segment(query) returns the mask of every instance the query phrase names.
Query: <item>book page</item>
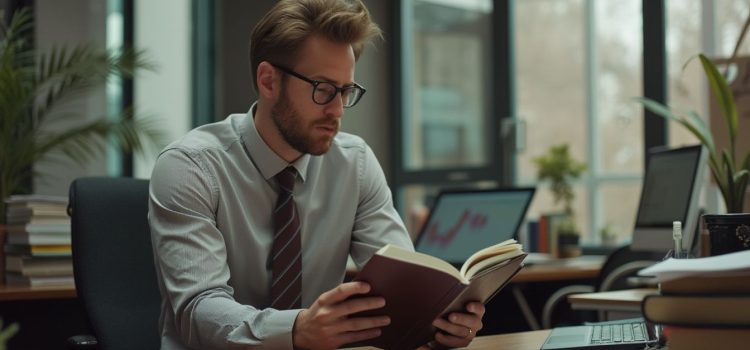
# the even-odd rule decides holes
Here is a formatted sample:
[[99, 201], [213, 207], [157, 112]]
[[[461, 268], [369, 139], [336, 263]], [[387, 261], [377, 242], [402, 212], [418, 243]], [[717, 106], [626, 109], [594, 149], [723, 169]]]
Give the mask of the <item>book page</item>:
[[466, 272], [474, 265], [480, 261], [488, 258], [494, 256], [517, 250], [521, 250], [522, 246], [514, 239], [510, 239], [483, 249], [475, 253], [467, 259], [467, 260], [463, 265], [460, 272], [462, 276], [466, 276]]
[[501, 254], [489, 257], [478, 262], [470, 267], [464, 274], [466, 279], [471, 280], [472, 277], [490, 267], [499, 266], [506, 264], [513, 258], [525, 253], [521, 249], [515, 250]]
[[468, 284], [468, 280], [462, 277], [458, 270], [450, 264], [438, 258], [425, 254], [406, 250], [399, 247], [388, 244], [376, 252], [376, 254], [402, 261], [408, 262], [440, 271], [450, 275], [463, 282]]

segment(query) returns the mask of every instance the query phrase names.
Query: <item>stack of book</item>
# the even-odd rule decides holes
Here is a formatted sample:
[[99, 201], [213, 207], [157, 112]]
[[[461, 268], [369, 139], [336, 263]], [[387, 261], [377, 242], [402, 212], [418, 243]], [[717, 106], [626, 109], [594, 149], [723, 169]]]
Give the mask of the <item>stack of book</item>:
[[548, 213], [540, 216], [538, 221], [529, 221], [526, 228], [520, 235], [520, 243], [530, 252], [546, 253], [554, 257], [560, 257], [559, 246], [559, 229], [562, 224], [569, 220], [568, 216], [562, 213]]
[[670, 350], [703, 349], [719, 348], [726, 349], [735, 349], [746, 348], [750, 342], [750, 251], [744, 251], [719, 256], [694, 259], [670, 259], [640, 272], [641, 275], [655, 275], [660, 286], [660, 294], [646, 297], [642, 304], [642, 310], [646, 320], [663, 326], [664, 331]]
[[6, 283], [10, 285], [20, 285], [37, 286], [67, 284], [73, 284], [73, 272], [71, 252], [71, 234], [70, 219], [67, 213], [67, 198], [63, 197], [34, 195], [10, 196], [6, 201], [7, 205], [7, 240], [4, 248], [5, 256], [5, 271]]

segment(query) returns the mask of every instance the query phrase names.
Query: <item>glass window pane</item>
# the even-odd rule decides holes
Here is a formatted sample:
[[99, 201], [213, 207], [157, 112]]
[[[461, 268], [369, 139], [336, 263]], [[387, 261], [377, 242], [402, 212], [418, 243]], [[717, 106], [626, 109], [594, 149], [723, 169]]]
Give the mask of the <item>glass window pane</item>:
[[[687, 61], [702, 51], [702, 4], [702, 0], [673, 0], [666, 3], [667, 15], [667, 24], [666, 33], [667, 39], [666, 48], [667, 52], [668, 90], [669, 105], [679, 108], [692, 109], [706, 119], [707, 109], [705, 94], [706, 82], [703, 70], [698, 60], [694, 59], [686, 66]], [[699, 143], [696, 137], [691, 134], [687, 129], [674, 122], [668, 122], [669, 145], [673, 147]]]
[[547, 152], [550, 146], [566, 143], [570, 145], [571, 156], [579, 160], [585, 160], [587, 141], [586, 129], [585, 88], [585, 46], [584, 37], [585, 23], [583, 2], [579, 0], [539, 0], [535, 1], [516, 1], [514, 5], [514, 33], [516, 80], [516, 101], [518, 117], [526, 122], [526, 141], [523, 150], [516, 155], [516, 175], [519, 182], [531, 182], [536, 178], [536, 169], [532, 159]]
[[[716, 49], [720, 57], [730, 57], [733, 52], [740, 35], [741, 31], [750, 11], [750, 5], [747, 0], [714, 0], [714, 4], [716, 31]], [[739, 54], [750, 55], [750, 37], [746, 37], [740, 48]]]
[[492, 162], [488, 156], [487, 120], [489, 116], [491, 77], [489, 67], [491, 48], [491, 24], [492, 0], [453, 1], [447, 0], [415, 0], [402, 2], [404, 18], [403, 55], [405, 72], [404, 77], [403, 159], [405, 170], [422, 170], [455, 167], [480, 167]]
[[[515, 75], [517, 114], [526, 124], [526, 141], [523, 149], [516, 154], [516, 170], [517, 184], [535, 183], [537, 170], [534, 159], [547, 153], [551, 146], [568, 144], [571, 157], [579, 161], [586, 162], [588, 138], [587, 134], [586, 77], [586, 43], [585, 39], [586, 21], [584, 2], [579, 0], [545, 0], [514, 2], [514, 15]], [[551, 192], [546, 184], [542, 184], [538, 189], [529, 211], [528, 220], [536, 221], [542, 215], [562, 212], [564, 205], [554, 203]], [[583, 234], [582, 240], [587, 240], [588, 212], [587, 189], [577, 182], [574, 186], [575, 200], [573, 204], [578, 226]]]
[[[635, 181], [631, 182], [610, 182], [601, 186], [597, 191], [601, 197], [602, 208], [601, 212], [602, 218], [601, 223], [596, 229], [596, 235], [599, 237], [593, 237], [595, 242], [599, 242], [609, 245], [618, 245], [631, 240], [633, 230], [641, 191], [641, 181]], [[608, 233], [607, 237], [602, 236], [605, 229]]]
[[602, 175], [613, 174], [640, 174], [643, 168], [643, 117], [642, 108], [633, 102], [633, 97], [643, 95], [642, 68], [643, 56], [642, 11], [641, 0], [623, 0], [619, 1], [595, 1], [595, 30], [593, 35], [595, 50], [594, 77], [591, 100], [595, 116], [597, 145], [592, 145], [594, 153], [598, 153], [598, 166]]

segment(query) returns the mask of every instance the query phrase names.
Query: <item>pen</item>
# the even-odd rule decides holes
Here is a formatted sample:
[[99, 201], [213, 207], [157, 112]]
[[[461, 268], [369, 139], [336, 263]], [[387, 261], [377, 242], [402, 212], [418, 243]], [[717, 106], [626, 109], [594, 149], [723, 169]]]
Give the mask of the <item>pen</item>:
[[682, 231], [681, 222], [679, 221], [673, 221], [673, 229], [674, 251], [674, 257], [677, 258], [681, 257], [682, 247]]

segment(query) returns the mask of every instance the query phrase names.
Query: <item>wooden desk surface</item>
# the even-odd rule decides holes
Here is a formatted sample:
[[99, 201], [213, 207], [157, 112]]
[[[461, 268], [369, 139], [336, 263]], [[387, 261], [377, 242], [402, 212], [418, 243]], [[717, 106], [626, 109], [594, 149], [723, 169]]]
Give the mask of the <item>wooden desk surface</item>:
[[540, 330], [538, 331], [534, 331], [484, 336], [477, 337], [470, 346], [463, 349], [472, 350], [491, 350], [501, 349], [524, 350], [539, 350], [548, 336], [551, 330]]
[[34, 300], [51, 299], [71, 299], [76, 298], [76, 293], [75, 286], [71, 284], [72, 285], [38, 287], [18, 286], [0, 285], [0, 301]]
[[[533, 331], [484, 336], [480, 336], [473, 340], [469, 347], [460, 348], [466, 350], [501, 350], [505, 349], [514, 350], [539, 350], [551, 331], [548, 330]], [[351, 350], [363, 350], [376, 349], [372, 347], [361, 347], [357, 348], [351, 348]]]
[[591, 310], [618, 311], [640, 311], [640, 306], [642, 301], [647, 295], [658, 294], [658, 290], [654, 288], [642, 288], [638, 289], [634, 289], [613, 291], [593, 293], [574, 294], [567, 297], [572, 309]]
[[512, 279], [511, 283], [534, 282], [559, 281], [566, 280], [594, 279], [599, 275], [602, 264], [595, 262], [590, 263], [571, 265], [559, 265], [555, 264], [545, 265], [538, 265], [526, 266]]

